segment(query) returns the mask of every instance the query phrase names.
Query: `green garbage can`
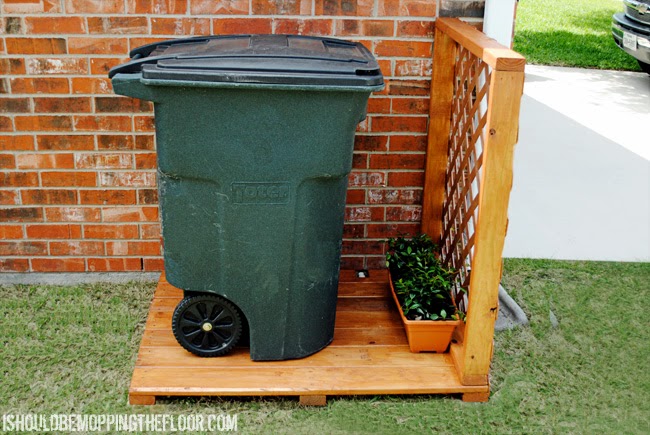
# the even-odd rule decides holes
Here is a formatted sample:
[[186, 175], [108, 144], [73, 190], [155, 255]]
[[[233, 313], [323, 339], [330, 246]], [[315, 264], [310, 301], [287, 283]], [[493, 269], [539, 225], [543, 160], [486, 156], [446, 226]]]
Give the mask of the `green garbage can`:
[[109, 73], [116, 93], [154, 102], [158, 163], [158, 173], [166, 278], [171, 284], [184, 290], [185, 298], [176, 307], [171, 326], [180, 345], [199, 356], [220, 356], [233, 348], [243, 331], [248, 330], [252, 360], [278, 360], [305, 357], [327, 346], [333, 338], [347, 180], [351, 168], [354, 135], [357, 124], [365, 118], [369, 93], [383, 89], [383, 77], [374, 56], [361, 44], [335, 39], [288, 35], [239, 35], [179, 39], [140, 47], [131, 52], [131, 61], [116, 67]]

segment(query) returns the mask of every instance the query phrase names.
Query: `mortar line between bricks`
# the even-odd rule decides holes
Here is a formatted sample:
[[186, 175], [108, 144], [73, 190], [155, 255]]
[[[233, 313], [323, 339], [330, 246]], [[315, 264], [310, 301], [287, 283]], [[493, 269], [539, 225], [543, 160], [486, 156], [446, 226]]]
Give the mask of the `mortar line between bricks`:
[[[281, 15], [277, 14], [193, 14], [189, 11], [185, 14], [168, 14], [134, 13], [125, 12], [119, 13], [49, 13], [45, 14], [41, 13], [8, 13], [4, 15], [9, 18], [17, 17], [22, 18], [62, 18], [69, 17], [92, 18], [110, 18], [133, 17], [157, 18], [162, 19], [168, 18], [177, 19], [190, 18], [219, 20], [220, 19], [239, 19], [243, 21], [259, 18], [264, 19], [271, 19], [316, 20], [329, 19], [367, 21], [373, 20], [392, 21], [420, 21], [435, 22], [437, 17], [428, 16], [382, 15], [326, 15], [306, 14], [302, 15], [294, 14]], [[482, 18], [470, 17], [456, 17], [464, 21], [477, 20], [481, 22]]]
[[[189, 8], [184, 14], [177, 14], [131, 13], [126, 11], [105, 13], [97, 12], [90, 13], [86, 12], [65, 12], [63, 8], [61, 12], [54, 13], [14, 12], [4, 14], [9, 18], [55, 18], [78, 17], [84, 19], [84, 25], [88, 18], [116, 18], [129, 17], [146, 18], [149, 23], [154, 19], [186, 19], [233, 20], [238, 19], [242, 20], [261, 19], [306, 20], [346, 20], [367, 21], [371, 20], [392, 21], [418, 21], [435, 22], [439, 16], [439, 2], [436, 2], [437, 10], [435, 15], [415, 15], [411, 16], [399, 15], [380, 15], [374, 12], [370, 15], [317, 15], [313, 11], [309, 14], [289, 14], [285, 15], [273, 14], [254, 14], [251, 9], [248, 14], [192, 14]], [[483, 18], [477, 17], [455, 17], [469, 23], [483, 23]]]
[[[2, 35], [7, 39], [63, 39], [69, 42], [69, 38], [90, 39], [118, 39], [132, 41], [130, 40], [139, 38], [146, 39], [159, 39], [164, 40], [189, 38], [194, 37], [209, 36], [211, 35], [192, 34], [188, 35], [180, 34], [151, 35], [141, 34], [79, 34], [44, 33], [40, 34], [20, 34]], [[413, 42], [433, 42], [433, 36], [407, 35], [384, 36], [376, 35], [356, 35], [334, 34], [318, 34], [318, 36], [351, 40], [372, 41], [390, 41]], [[128, 56], [128, 53], [43, 53], [47, 54], [74, 55], [83, 56], [93, 55], [110, 56], [116, 57], [121, 55]], [[24, 53], [7, 53], [7, 55], [17, 55], [22, 56]], [[224, 36], [231, 34], [220, 34]]]
[[[63, 134], [65, 135], [69, 134], [74, 135], [85, 135], [89, 136], [98, 135], [123, 135], [146, 136], [153, 136], [153, 132], [140, 132], [142, 131], [132, 132], [119, 131], [109, 132], [103, 132], [91, 133], [92, 131], [66, 131], [68, 130], [54, 131], [49, 130], [45, 131], [41, 131], [37, 132], [37, 136], [46, 136], [59, 135]], [[6, 134], [10, 135], [18, 133], [25, 135], [26, 132], [0, 132], [0, 135], [4, 135]], [[32, 132], [27, 134], [33, 134]], [[30, 114], [33, 115], [38, 115], [36, 114]]]
[[[96, 135], [100, 136], [107, 135], [129, 135], [130, 133], [122, 130], [120, 131], [105, 130], [100, 133], [90, 133], [94, 130], [78, 131], [73, 132], [64, 130], [54, 131], [50, 130], [38, 131], [30, 130], [26, 131], [0, 132], [0, 136], [4, 135], [13, 136], [27, 136], [31, 135], [40, 136], [77, 135], [81, 136], [86, 135]], [[412, 132], [404, 131], [400, 132], [386, 131], [373, 131], [371, 132], [364, 132], [359, 136], [427, 136], [427, 132]], [[152, 136], [154, 132], [140, 132], [139, 136]], [[398, 114], [386, 114], [378, 116], [391, 117], [398, 117], [403, 116]], [[59, 150], [62, 151], [93, 151], [91, 150]], [[152, 150], [123, 150], [126, 151], [154, 151]], [[24, 151], [22, 150], [13, 150], [16, 151]], [[366, 151], [370, 153], [374, 151]], [[357, 150], [360, 152], [363, 150]]]
[[[19, 169], [3, 169], [2, 172], [13, 173], [21, 173], [25, 172], [34, 173], [50, 172], [61, 173], [67, 173], [71, 172], [78, 173], [124, 173], [135, 172], [145, 174], [156, 174], [158, 169], [108, 168], [95, 169], [89, 168], [59, 168], [55, 169], [45, 168], [21, 168]], [[56, 186], [40, 186], [11, 186], [12, 189], [20, 190], [37, 188], [46, 189], [67, 189], [91, 190], [108, 187], [113, 188], [128, 188], [135, 189], [139, 188], [143, 189], [156, 187], [156, 185], [126, 186], [101, 185], [95, 186], [69, 186], [64, 185]], [[359, 170], [355, 169], [350, 174], [379, 173], [410, 173], [415, 172], [424, 173], [424, 168], [364, 168]], [[350, 187], [359, 188], [364, 188], [385, 187], [385, 185], [358, 184], [358, 185], [351, 184]], [[385, 155], [422, 155], [425, 153], [409, 152], [393, 152]], [[0, 187], [6, 189], [7, 187]]]
[[392, 136], [399, 135], [420, 136], [427, 136], [427, 133], [417, 132], [412, 133], [404, 132], [359, 132], [355, 135], [359, 136], [368, 137], [375, 137]]
[[[49, 93], [11, 93], [12, 97], [8, 97], [5, 99], [10, 99], [14, 97], [21, 98], [86, 98], [90, 97], [109, 98], [121, 99], [122, 98], [130, 98], [113, 94], [67, 93], [47, 94]], [[381, 94], [379, 95], [372, 95], [370, 99], [409, 98], [429, 99], [429, 95], [389, 95]], [[384, 76], [386, 78], [393, 81], [422, 79], [420, 76], [399, 76], [396, 78]], [[154, 112], [98, 112], [108, 114], [119, 113], [127, 113], [131, 115], [150, 114]], [[44, 78], [42, 77], [29, 76], [35, 78]], [[11, 78], [23, 78], [21, 77], [15, 76]], [[67, 78], [80, 78], [78, 77], [64, 77]], [[92, 113], [90, 112], [76, 112], [79, 113]], [[86, 79], [86, 76], [81, 77]]]
[[[369, 135], [382, 136], [427, 136], [426, 132], [416, 131], [411, 132], [407, 131], [374, 131], [372, 132], [363, 132], [366, 133], [373, 133]], [[56, 134], [64, 135], [68, 133], [79, 133], [79, 135], [88, 134], [97, 134], [97, 130], [73, 130], [75, 131], [59, 130], [55, 131], [47, 130], [49, 135], [58, 135]], [[6, 132], [1, 132], [0, 136], [6, 133], [16, 133], [12, 136], [38, 135], [46, 130], [18, 130], [20, 131]], [[389, 114], [385, 115], [379, 115], [377, 116], [396, 118], [425, 118], [425, 116], [411, 115], [406, 115]], [[98, 135], [106, 135], [119, 134], [128, 135], [129, 131], [119, 130], [104, 130]], [[149, 132], [141, 132], [144, 133], [153, 133], [153, 131]]]
[[[106, 117], [124, 117], [126, 116], [131, 117], [144, 116], [148, 117], [153, 116], [152, 112], [131, 113], [127, 112], [100, 112], [96, 113], [90, 112], [72, 112], [68, 113], [64, 112], [38, 112], [34, 113], [28, 112], [12, 113], [8, 116], [32, 117], [45, 116], [70, 116], [83, 117], [90, 116], [95, 117], [99, 116]], [[368, 118], [385, 117], [414, 118], [428, 118], [428, 114], [414, 113], [367, 113]], [[84, 130], [96, 132], [100, 130]], [[152, 134], [155, 131], [151, 130]]]
[[[68, 154], [92, 154], [101, 153], [102, 155], [115, 154], [151, 154], [155, 151], [143, 151], [139, 150], [135, 151], [129, 150], [112, 150], [108, 149], [98, 150], [54, 150], [41, 149], [37, 150], [26, 150], [16, 151], [14, 150], [0, 151], [3, 154], [10, 154], [17, 153], [14, 155], [47, 154], [65, 155]], [[49, 171], [56, 170], [69, 170], [76, 169], [80, 171], [94, 171], [94, 169], [88, 168], [69, 168], [60, 167], [56, 168], [40, 167], [36, 168], [26, 167], [22, 167], [18, 168], [8, 168], [2, 169], [3, 171], [26, 170], [45, 170]], [[145, 172], [149, 172], [154, 170], [152, 167], [147, 169], [137, 169]]]
[[[108, 74], [104, 75], [97, 74], [63, 73], [39, 74], [31, 74], [25, 73], [23, 74], [7, 74], [3, 77], [12, 78], [44, 78], [81, 79], [108, 79]], [[387, 57], [379, 57], [378, 60], [393, 60], [416, 61], [428, 61], [432, 59], [425, 57], [391, 56]], [[42, 55], [35, 55], [27, 54], [25, 55], [21, 55], [21, 58], [30, 59], [53, 59], [57, 60], [64, 59], [80, 59], [71, 55], [65, 55], [49, 57], [44, 58]], [[404, 76], [386, 75], [385, 78], [396, 80], [403, 80], [407, 77], [413, 77], [422, 80], [431, 80], [430, 75], [418, 76]], [[114, 59], [116, 56], [102, 55], [102, 59]], [[112, 94], [92, 94], [95, 95], [114, 95]], [[82, 94], [88, 94], [86, 92]]]
[[[82, 187], [74, 186], [30, 186], [12, 187], [10, 188], [19, 191], [29, 191], [33, 190], [46, 191], [51, 191], [62, 190], [80, 192], [100, 192], [108, 190], [127, 191], [134, 191], [155, 189], [158, 186], [152, 185], [144, 185], [142, 186], [86, 186]], [[3, 205], [0, 207], [5, 208], [11, 208], [15, 206], [46, 207], [73, 207], [77, 206], [94, 207], [108, 206], [113, 207], [119, 206], [128, 207], [138, 207], [158, 206], [158, 203], [152, 204], [126, 204], [120, 203], [116, 204], [106, 203], [74, 203], [72, 204], [25, 204]], [[422, 190], [422, 186], [401, 186], [379, 185], [353, 185], [349, 186], [354, 190]], [[422, 172], [422, 169], [402, 169], [396, 170], [379, 168], [368, 172], [388, 171], [390, 173], [399, 173]], [[380, 203], [366, 203], [368, 206], [382, 204]], [[106, 171], [109, 172], [117, 172], [115, 171]], [[6, 187], [1, 188], [6, 190]]]
[[[140, 112], [67, 112], [45, 111], [41, 112], [9, 112], [10, 115], [17, 116], [45, 115], [60, 116], [87, 116], [91, 115], [111, 117], [120, 116], [128, 116], [132, 117], [145, 116], [154, 116], [154, 111]], [[391, 113], [391, 115], [399, 116], [428, 117], [428, 114], [424, 113]], [[388, 113], [374, 112], [369, 112], [368, 115], [372, 117], [389, 115]], [[421, 97], [406, 97], [410, 99], [419, 99], [424, 100], [427, 98]], [[53, 99], [57, 99], [57, 97], [35, 97], [33, 98]], [[64, 98], [76, 98], [74, 97], [58, 97], [59, 99]], [[386, 97], [381, 99], [393, 98], [391, 97]], [[30, 98], [28, 97], [18, 97], [21, 98]], [[78, 97], [81, 98], [88, 98], [86, 97]], [[114, 99], [119, 99], [119, 96]]]
[[[118, 135], [125, 136], [129, 135], [142, 136], [153, 136], [153, 132], [136, 132], [114, 131], [105, 131], [93, 133], [93, 130], [85, 131], [65, 131], [67, 130], [55, 131], [48, 130], [46, 131], [22, 131], [0, 132], [0, 136], [6, 135], [7, 136], [61, 136], [59, 135], [87, 136]], [[357, 132], [356, 135], [359, 136], [377, 137], [386, 136], [427, 136], [426, 132], [371, 132]], [[83, 150], [59, 150], [62, 151], [93, 151], [91, 150]], [[154, 150], [124, 150], [127, 151], [156, 151]], [[8, 150], [11, 151], [34, 151], [32, 150]], [[388, 113], [382, 116], [390, 116]]]
[[[87, 60], [95, 58], [102, 59], [111, 59], [118, 58], [129, 59], [128, 53], [36, 53], [7, 53], [2, 56], [9, 59], [16, 58], [24, 58], [25, 60], [36, 59], [43, 59], [47, 60], [54, 59], [82, 59]], [[418, 60], [431, 61], [431, 55], [421, 56], [397, 56], [379, 55], [375, 54], [376, 60]], [[351, 41], [364, 40], [368, 40], [372, 42], [388, 40], [386, 38], [378, 37], [372, 37], [375, 39], [359, 38], [343, 38]], [[404, 38], [404, 40], [390, 39], [390, 41], [402, 42], [433, 42], [430, 40], [415, 40], [411, 38]], [[58, 73], [54, 74], [41, 74], [40, 75], [48, 77], [64, 76], [67, 73]], [[92, 74], [80, 75], [86, 77], [108, 77], [102, 75]], [[32, 37], [26, 37], [25, 39], [36, 39]], [[31, 75], [29, 74], [16, 74], [19, 75]], [[32, 74], [31, 76], [35, 76], [39, 74]]]
[[[123, 238], [119, 237], [111, 238], [89, 238], [84, 236], [76, 238], [53, 238], [55, 237], [43, 238], [27, 237], [26, 239], [30, 241], [38, 241], [55, 242], [53, 243], [62, 242], [62, 243], [69, 242], [86, 241], [93, 242], [122, 242], [129, 243], [133, 242], [144, 243], [160, 243], [160, 237], [146, 239], [134, 237], [132, 238]], [[62, 225], [61, 226], [69, 224], [65, 223], [56, 224], [56, 223], [49, 222], [45, 223], [39, 223], [34, 226]], [[117, 226], [136, 225], [140, 222], [130, 222]], [[112, 223], [108, 223], [106, 224], [102, 224], [102, 226], [116, 226]], [[3, 241], [14, 241], [18, 242], [20, 239], [9, 239]], [[92, 223], [85, 222], [85, 225], [95, 225]], [[132, 253], [131, 257], [136, 256], [136, 255]], [[401, 221], [390, 221], [393, 222], [403, 222]], [[128, 255], [118, 255], [124, 257]], [[364, 222], [365, 223], [375, 223], [373, 222]], [[144, 222], [144, 224], [153, 224]], [[148, 255], [152, 257], [157, 255]], [[141, 255], [137, 255], [137, 257], [141, 257]]]
[[[33, 115], [38, 116], [42, 115], [53, 116], [121, 116], [149, 116], [153, 115], [153, 112], [136, 112], [138, 113], [130, 112], [64, 112], [44, 111], [42, 112], [19, 112], [11, 113], [15, 116], [29, 116]], [[42, 97], [45, 98], [51, 98], [49, 97]], [[98, 131], [96, 130], [90, 130], [93, 131]]]
[[[132, 172], [136, 171], [140, 173], [152, 174], [157, 172], [156, 168], [141, 169], [125, 168], [35, 168], [24, 167], [20, 168], [8, 168], [2, 169], [2, 172], [74, 172], [85, 173], [108, 172]], [[363, 173], [388, 172], [397, 172], [402, 171], [406, 172], [421, 171], [425, 170], [422, 168], [361, 168], [357, 169], [353, 169], [352, 173], [358, 174]], [[393, 152], [368, 152], [368, 154], [375, 155], [424, 155], [425, 151], [397, 151]], [[99, 152], [105, 154], [119, 154], [116, 152], [109, 151], [104, 152]], [[66, 154], [65, 152], [51, 153], [45, 152], [41, 154]], [[14, 155], [39, 154], [27, 152], [22, 154], [16, 154]], [[2, 154], [12, 154], [12, 152], [1, 151]], [[14, 187], [18, 189], [23, 187]]]
[[[103, 192], [108, 190], [113, 191], [131, 191], [136, 192], [140, 190], [151, 190], [156, 189], [157, 186], [153, 185], [151, 186], [98, 186], [88, 187], [66, 186], [24, 186], [17, 188], [12, 188], [21, 191], [30, 191], [34, 190], [43, 191], [54, 191], [61, 190], [79, 192]], [[116, 204], [108, 203], [82, 203], [60, 204], [53, 203], [51, 204], [44, 204], [20, 204], [23, 206], [53, 207], [92, 206], [149, 206], [155, 204], [126, 204], [120, 203]]]

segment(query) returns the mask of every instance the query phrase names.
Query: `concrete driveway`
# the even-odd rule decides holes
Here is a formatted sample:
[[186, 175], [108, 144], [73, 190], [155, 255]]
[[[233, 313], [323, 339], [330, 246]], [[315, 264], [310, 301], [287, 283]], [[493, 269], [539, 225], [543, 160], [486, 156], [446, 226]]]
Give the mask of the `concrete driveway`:
[[515, 156], [515, 175], [509, 210], [509, 226], [504, 253], [504, 257], [631, 261], [650, 261], [650, 76], [640, 73], [537, 66], [528, 66], [521, 111], [520, 134]]

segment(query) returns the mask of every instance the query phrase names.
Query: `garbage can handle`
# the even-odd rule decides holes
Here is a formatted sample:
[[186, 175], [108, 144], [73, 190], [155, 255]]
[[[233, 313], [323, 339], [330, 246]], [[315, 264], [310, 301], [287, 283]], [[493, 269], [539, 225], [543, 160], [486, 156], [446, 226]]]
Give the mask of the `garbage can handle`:
[[[188, 43], [207, 42], [214, 39], [238, 39], [243, 37], [266, 36], [270, 35], [240, 34], [236, 34], [234, 35], [220, 35], [198, 36], [161, 41], [152, 43], [138, 47], [130, 51], [129, 56], [134, 60], [140, 57], [147, 57], [156, 49], [161, 46], [170, 46]], [[355, 43], [347, 41], [343, 41], [338, 39], [325, 37], [319, 37], [300, 35], [300, 38], [324, 41], [340, 45], [355, 45]], [[282, 35], [289, 37], [298, 35]]]
[[137, 73], [141, 71], [141, 66], [145, 64], [155, 63], [161, 60], [172, 59], [178, 56], [178, 52], [174, 55], [163, 55], [149, 57], [151, 53], [161, 46], [170, 47], [168, 46], [190, 43], [207, 42], [210, 40], [220, 38], [219, 39], [241, 37], [241, 35], [230, 35], [226, 36], [216, 35], [210, 36], [201, 36], [156, 42], [138, 47], [130, 51], [129, 55], [131, 59], [131, 62], [116, 66], [109, 71], [108, 77], [111, 78], [119, 73]]
[[[138, 47], [130, 51], [129, 56], [134, 60], [139, 58], [148, 56], [156, 49], [161, 46], [169, 46], [187, 43], [207, 42], [210, 40], [218, 38], [227, 38], [230, 36], [211, 35], [213, 36], [198, 36], [187, 38], [182, 38], [157, 42], [152, 43]], [[229, 35], [233, 37], [242, 35]]]
[[147, 64], [154, 64], [161, 60], [172, 59], [176, 57], [176, 55], [165, 55], [148, 57], [144, 57], [139, 54], [137, 54], [132, 58], [133, 60], [127, 63], [115, 66], [109, 71], [108, 76], [109, 78], [113, 78], [116, 74], [123, 73], [127, 74], [140, 73], [142, 65]]
[[158, 102], [161, 97], [158, 93], [152, 91], [152, 89], [141, 82], [142, 76], [141, 72], [136, 74], [119, 74], [113, 78], [112, 85], [115, 93], [154, 102]]

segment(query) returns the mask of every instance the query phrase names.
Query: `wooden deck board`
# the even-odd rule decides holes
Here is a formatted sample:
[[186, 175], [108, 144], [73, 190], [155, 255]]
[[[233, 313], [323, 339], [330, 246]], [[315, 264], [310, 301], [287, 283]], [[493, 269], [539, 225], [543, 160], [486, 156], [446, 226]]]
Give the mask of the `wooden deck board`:
[[[337, 305], [337, 313], [340, 312], [352, 311], [357, 312], [361, 311], [366, 312], [373, 311], [375, 312], [380, 311], [385, 312], [389, 310], [394, 303], [391, 297], [390, 295], [379, 297], [339, 297]], [[156, 297], [152, 302], [149, 310], [162, 311], [173, 311], [183, 296], [177, 297], [166, 297], [160, 298]]]
[[[388, 311], [347, 311], [337, 312], [336, 322], [335, 327], [346, 328], [367, 328], [369, 324], [376, 328], [392, 328], [401, 326], [401, 321], [398, 313], [394, 310]], [[145, 326], [146, 329], [169, 329], [171, 332], [171, 319], [173, 310], [152, 310]]]
[[[338, 346], [356, 346], [373, 345], [377, 346], [390, 345], [406, 345], [406, 339], [403, 326], [401, 324], [391, 328], [377, 328], [369, 326], [363, 329], [357, 328], [336, 328], [333, 341], [329, 347]], [[168, 330], [164, 329], [158, 329], [156, 330], [148, 330], [142, 339], [141, 346], [146, 347], [166, 347], [171, 346], [180, 348], [176, 340]]]
[[305, 358], [285, 361], [255, 362], [250, 360], [247, 347], [239, 347], [226, 356], [217, 358], [199, 358], [187, 352], [178, 345], [171, 331], [171, 316], [174, 308], [182, 296], [182, 291], [167, 283], [163, 276], [154, 295], [129, 390], [130, 404], [153, 404], [158, 396], [244, 396], [289, 395], [301, 397], [301, 403], [323, 403], [322, 397], [329, 395], [406, 394], [449, 394], [453, 393], [474, 394], [488, 394], [488, 385], [466, 386], [461, 384], [451, 354], [410, 353], [399, 315], [388, 298], [388, 277], [385, 271], [371, 271], [371, 277], [364, 280], [355, 278], [354, 271], [341, 271], [336, 325], [333, 343], [318, 353]]
[[[331, 367], [343, 366], [348, 367], [354, 367], [383, 366], [387, 367], [412, 366], [420, 366], [424, 367], [439, 366], [446, 367], [453, 363], [448, 355], [443, 354], [438, 358], [433, 358], [426, 353], [412, 354], [408, 352], [408, 346], [349, 346], [329, 347], [307, 358], [288, 360], [263, 362], [264, 367], [271, 368]], [[139, 353], [136, 365], [142, 367], [158, 367], [227, 368], [246, 368], [259, 367], [261, 363], [250, 360], [247, 348], [237, 348], [230, 353], [227, 358], [197, 358], [190, 355], [179, 346], [174, 347], [161, 347], [142, 348]]]
[[158, 396], [171, 395], [230, 395], [291, 395], [296, 396], [305, 394], [344, 395], [369, 394], [413, 394], [483, 392], [485, 387], [461, 385], [455, 371], [446, 366], [416, 367], [409, 371], [402, 367], [376, 367], [371, 369], [367, 367], [292, 367], [288, 370], [278, 367], [269, 367], [261, 366], [254, 369], [246, 368], [190, 368], [159, 368], [141, 367], [134, 373], [130, 393], [150, 394]]

